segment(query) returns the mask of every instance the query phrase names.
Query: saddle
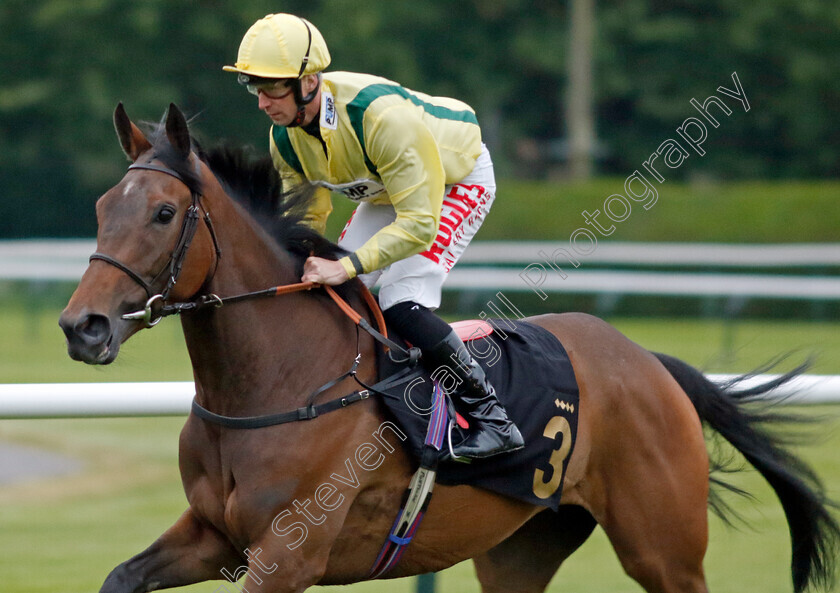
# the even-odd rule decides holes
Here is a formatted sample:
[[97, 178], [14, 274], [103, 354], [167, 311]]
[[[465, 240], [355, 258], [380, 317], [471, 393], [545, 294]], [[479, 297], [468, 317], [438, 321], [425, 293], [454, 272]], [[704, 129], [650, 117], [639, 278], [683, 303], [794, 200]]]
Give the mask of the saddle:
[[[467, 422], [455, 414], [453, 406], [447, 406], [444, 440], [437, 468], [437, 482], [446, 485], [464, 484], [482, 488], [532, 504], [558, 509], [563, 478], [576, 437], [579, 391], [569, 357], [559, 340], [547, 330], [525, 321], [504, 319], [484, 321], [472, 320], [452, 324], [472, 355], [484, 369], [501, 402], [526, 439], [524, 449], [466, 463], [454, 462], [448, 454], [449, 445], [465, 437], [468, 430]], [[422, 462], [430, 422], [434, 410], [435, 382], [421, 363], [411, 368], [407, 362], [395, 362], [393, 357], [380, 350], [378, 360], [382, 387], [376, 389], [386, 413], [405, 434], [404, 444], [418, 464]], [[400, 337], [391, 335], [392, 340], [404, 345]], [[388, 378], [396, 378], [396, 384], [389, 385]]]
[[[224, 416], [205, 409], [193, 399], [192, 412], [204, 421], [235, 429], [253, 429], [316, 418], [377, 394], [386, 414], [400, 427], [402, 440], [421, 469], [431, 470], [424, 479], [452, 485], [465, 484], [482, 488], [532, 504], [558, 509], [563, 478], [576, 437], [579, 388], [568, 355], [559, 340], [547, 330], [522, 320], [501, 319], [463, 322], [455, 326], [473, 356], [483, 368], [500, 401], [524, 437], [525, 446], [521, 449], [465, 464], [448, 462], [438, 464], [445, 437], [447, 444], [454, 438], [464, 438], [467, 425], [456, 417], [453, 406], [445, 404], [441, 389], [414, 356], [394, 356], [395, 351], [406, 355], [412, 350], [397, 336], [390, 338], [377, 331], [329, 286], [324, 286], [326, 292], [357, 326], [370, 333], [382, 345], [376, 349], [380, 381], [372, 386], [320, 404], [313, 403], [318, 395], [355, 373], [359, 363], [358, 356], [351, 369], [310, 393], [306, 406], [287, 412], [251, 417]], [[228, 302], [313, 289], [313, 283], [297, 283], [226, 298]], [[216, 298], [173, 305], [169, 314], [225, 303], [225, 299]], [[362, 293], [378, 327], [386, 329], [383, 317], [374, 296], [365, 289]], [[436, 421], [430, 431], [430, 418]]]

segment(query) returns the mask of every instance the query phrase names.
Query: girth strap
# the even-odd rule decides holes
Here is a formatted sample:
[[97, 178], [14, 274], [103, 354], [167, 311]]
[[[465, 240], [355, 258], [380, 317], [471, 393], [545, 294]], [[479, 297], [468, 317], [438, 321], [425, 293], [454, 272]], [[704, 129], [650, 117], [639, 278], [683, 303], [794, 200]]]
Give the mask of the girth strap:
[[381, 550], [368, 576], [372, 579], [381, 577], [396, 566], [413, 538], [424, 516], [430, 501], [436, 477], [439, 455], [443, 442], [443, 435], [449, 422], [447, 410], [446, 396], [438, 382], [434, 381], [433, 410], [431, 415], [420, 463], [402, 499], [401, 509]]

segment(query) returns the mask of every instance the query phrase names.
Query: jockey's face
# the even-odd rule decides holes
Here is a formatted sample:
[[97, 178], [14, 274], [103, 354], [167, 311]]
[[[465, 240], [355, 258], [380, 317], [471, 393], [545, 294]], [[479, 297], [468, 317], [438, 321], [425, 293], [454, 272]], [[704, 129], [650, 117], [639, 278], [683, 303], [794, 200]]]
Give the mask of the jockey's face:
[[258, 94], [258, 107], [267, 114], [273, 123], [284, 126], [292, 122], [297, 112], [297, 107], [294, 97], [294, 93], [290, 92], [277, 98], [273, 98], [261, 90]]
[[[275, 97], [269, 96], [274, 94], [261, 91], [257, 93], [259, 109], [266, 113], [274, 124], [286, 126], [293, 122], [297, 113], [297, 106], [293, 92], [279, 94]], [[320, 108], [320, 91], [313, 101], [306, 106], [306, 114], [303, 125], [309, 124], [317, 114]], [[301, 81], [302, 93], [305, 96], [313, 91], [319, 82], [316, 75], [307, 75]]]

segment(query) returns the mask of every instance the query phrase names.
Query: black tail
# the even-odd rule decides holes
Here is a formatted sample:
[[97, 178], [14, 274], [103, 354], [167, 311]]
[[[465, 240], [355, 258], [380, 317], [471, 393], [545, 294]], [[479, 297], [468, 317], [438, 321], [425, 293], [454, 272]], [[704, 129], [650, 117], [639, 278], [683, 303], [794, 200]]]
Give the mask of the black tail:
[[792, 558], [791, 565], [794, 587], [797, 593], [812, 585], [831, 588], [840, 534], [840, 528], [828, 510], [833, 504], [826, 498], [822, 484], [813, 471], [807, 464], [784, 448], [784, 439], [770, 431], [770, 425], [793, 418], [764, 410], [746, 408], [745, 404], [793, 379], [804, 371], [802, 367], [757, 387], [737, 390], [737, 381], [721, 386], [710, 381], [700, 371], [677, 359], [663, 354], [654, 353], [690, 398], [702, 422], [717, 432], [733, 445], [745, 458], [770, 484], [781, 502], [790, 530], [792, 546]]

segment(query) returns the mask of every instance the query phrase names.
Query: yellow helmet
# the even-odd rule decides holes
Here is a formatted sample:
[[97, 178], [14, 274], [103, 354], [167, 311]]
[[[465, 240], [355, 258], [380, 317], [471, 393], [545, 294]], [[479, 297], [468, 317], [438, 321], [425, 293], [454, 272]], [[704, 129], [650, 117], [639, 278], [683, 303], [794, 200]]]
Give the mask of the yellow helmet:
[[267, 15], [252, 25], [246, 33], [240, 45], [236, 63], [232, 66], [224, 66], [223, 70], [261, 78], [299, 78], [305, 75], [318, 73], [327, 68], [331, 60], [325, 40], [317, 28], [304, 19], [291, 14], [280, 13]]

